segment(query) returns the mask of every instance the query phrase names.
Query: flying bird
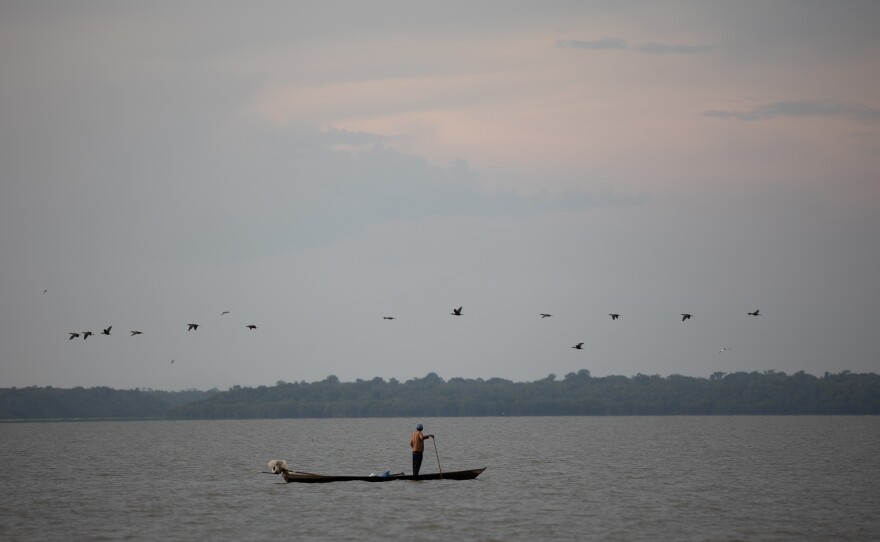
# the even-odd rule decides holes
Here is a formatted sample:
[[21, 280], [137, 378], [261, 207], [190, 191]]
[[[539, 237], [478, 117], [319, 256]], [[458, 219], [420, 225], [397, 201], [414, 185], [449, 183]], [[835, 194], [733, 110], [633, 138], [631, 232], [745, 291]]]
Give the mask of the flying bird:
[[246, 326], [248, 329], [253, 330], [257, 329], [257, 326], [252, 324]]
[[620, 316], [620, 314], [614, 313], [610, 313], [609, 316], [610, 316], [612, 320], [617, 320]]
[[90, 331], [86, 331], [81, 335], [83, 335], [83, 339], [85, 340], [90, 336], [94, 334]]
[[550, 314], [545, 313], [541, 313], [540, 316], [543, 320], [543, 318], [552, 317], [552, 315]]
[[693, 317], [691, 316], [693, 315], [685, 313], [681, 313], [682, 318], [682, 322], [683, 321], [687, 320]]
[[143, 333], [140, 331], [135, 330], [131, 330], [130, 333], [131, 337], [132, 336], [138, 335]]
[[571, 347], [572, 348], [581, 350], [584, 343], [582, 341], [581, 343], [577, 343], [577, 344]]
[[188, 331], [195, 330], [197, 330], [199, 326], [199, 324], [194, 324], [190, 323], [189, 325], [188, 323]]
[[107, 328], [103, 329], [102, 334], [106, 335], [110, 335], [111, 334], [110, 331], [112, 328], [112, 326], [108, 326]]
[[462, 308], [464, 307], [460, 307], [456, 309], [453, 309], [453, 312], [450, 314], [458, 316], [462, 315]]
[[75, 332], [69, 332], [70, 338], [69, 336], [69, 340], [71, 340], [80, 336], [80, 334]]
[[45, 294], [49, 291], [46, 289], [45, 289], [43, 290], [43, 294]]
[[394, 320], [395, 318], [396, 317], [388, 316], [384, 316], [383, 319], [388, 320]]
[[746, 313], [749, 315], [755, 316], [759, 316], [760, 315], [760, 311], [761, 310], [757, 309], [753, 312]]
[[732, 350], [732, 347], [723, 347], [719, 350], [719, 354], [724, 352], [727, 351]]
[[175, 360], [173, 359], [169, 362], [172, 364], [176, 363], [175, 362]]
[[221, 316], [225, 315], [230, 313], [230, 311], [223, 311], [222, 313], [221, 311]]

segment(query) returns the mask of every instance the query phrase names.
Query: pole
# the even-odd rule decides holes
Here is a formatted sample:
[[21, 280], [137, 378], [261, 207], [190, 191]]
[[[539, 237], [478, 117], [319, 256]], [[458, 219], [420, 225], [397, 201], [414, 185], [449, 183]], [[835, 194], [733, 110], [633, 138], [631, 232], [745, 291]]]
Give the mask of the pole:
[[436, 441], [436, 437], [432, 437], [433, 445], [434, 443], [435, 452], [436, 458], [437, 456], [438, 468], [440, 473], [440, 477], [442, 480], [443, 476], [443, 473], [442, 468], [440, 464], [439, 454], [437, 450]]

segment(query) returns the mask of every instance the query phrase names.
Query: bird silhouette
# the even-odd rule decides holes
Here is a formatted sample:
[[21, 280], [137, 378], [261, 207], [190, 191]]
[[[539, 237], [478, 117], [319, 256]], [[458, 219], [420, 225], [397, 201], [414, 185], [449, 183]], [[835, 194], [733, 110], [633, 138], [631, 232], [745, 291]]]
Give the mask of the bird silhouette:
[[460, 307], [456, 309], [453, 309], [453, 312], [450, 314], [458, 316], [462, 315], [462, 308], [464, 307]]
[[75, 332], [69, 332], [70, 338], [69, 336], [69, 340], [71, 340], [80, 336], [80, 334]]
[[582, 341], [581, 343], [577, 343], [577, 344], [571, 347], [572, 348], [581, 350], [584, 343]]
[[388, 320], [394, 320], [395, 318], [396, 317], [388, 316], [384, 316], [383, 319]]
[[130, 333], [131, 337], [132, 336], [138, 335], [143, 333], [140, 331], [135, 330], [131, 330]]
[[222, 313], [221, 311], [221, 316], [225, 315], [230, 313], [230, 311], [223, 311]]
[[110, 331], [112, 328], [112, 326], [108, 326], [108, 327], [102, 330], [102, 334], [106, 335], [110, 335], [111, 334]]
[[45, 294], [49, 291], [46, 289], [45, 289], [43, 290], [43, 294]]
[[732, 350], [732, 347], [723, 347], [719, 350], [719, 354], [724, 352], [727, 351]]
[[749, 312], [748, 315], [757, 316], [761, 315], [760, 314], [760, 310], [758, 309], [757, 309], [753, 312]]
[[246, 326], [248, 329], [253, 330], [257, 329], [257, 326], [252, 324]]
[[540, 315], [543, 320], [543, 318], [552, 317], [552, 315], [550, 314], [545, 313], [541, 313]]
[[199, 324], [194, 324], [190, 323], [189, 325], [188, 323], [188, 331], [195, 330], [197, 330], [199, 326]]
[[82, 333], [83, 339], [85, 340], [90, 336], [94, 334], [90, 331], [86, 331]]
[[688, 319], [692, 318], [692, 316], [691, 314], [683, 313], [681, 314], [682, 318], [682, 321], [688, 320]]
[[620, 314], [612, 313], [610, 313], [609, 316], [610, 316], [612, 320], [617, 320], [620, 316]]

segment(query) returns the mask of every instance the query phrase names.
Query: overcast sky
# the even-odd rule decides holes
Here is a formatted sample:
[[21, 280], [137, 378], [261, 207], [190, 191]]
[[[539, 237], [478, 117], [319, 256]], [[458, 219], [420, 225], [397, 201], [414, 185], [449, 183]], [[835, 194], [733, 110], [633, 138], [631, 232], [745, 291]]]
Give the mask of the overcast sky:
[[[531, 381], [588, 368], [595, 376], [649, 374], [707, 377], [717, 371], [879, 371], [880, 297], [880, 2], [608, 2], [36, 2], [0, 1], [0, 387], [37, 385], [169, 389], [250, 386], [300, 380], [440, 377], [491, 378]], [[69, 340], [70, 331], [98, 334]]]

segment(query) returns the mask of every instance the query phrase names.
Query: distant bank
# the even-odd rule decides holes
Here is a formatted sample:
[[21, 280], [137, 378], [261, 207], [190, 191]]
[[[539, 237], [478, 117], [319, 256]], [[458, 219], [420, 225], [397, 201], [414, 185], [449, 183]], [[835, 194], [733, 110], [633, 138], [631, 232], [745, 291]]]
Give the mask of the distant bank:
[[821, 378], [801, 371], [790, 375], [778, 371], [717, 373], [708, 378], [650, 375], [593, 377], [584, 369], [559, 379], [554, 375], [532, 382], [514, 382], [500, 378], [482, 379], [450, 378], [447, 382], [434, 373], [404, 382], [379, 378], [342, 383], [335, 375], [313, 383], [278, 381], [275, 385], [252, 388], [235, 386], [227, 390], [187, 390], [175, 392], [144, 389], [118, 390], [105, 387], [64, 389], [50, 387], [0, 388], [0, 421], [75, 420], [339, 418], [353, 417], [641, 415], [880, 415], [880, 376], [874, 373], [825, 373]]
[[143, 389], [118, 390], [107, 387], [82, 388], [26, 387], [24, 388], [0, 388], [0, 421], [64, 421], [166, 419], [169, 411], [178, 406], [206, 399], [219, 392], [217, 389], [208, 391], [188, 390], [173, 392]]

